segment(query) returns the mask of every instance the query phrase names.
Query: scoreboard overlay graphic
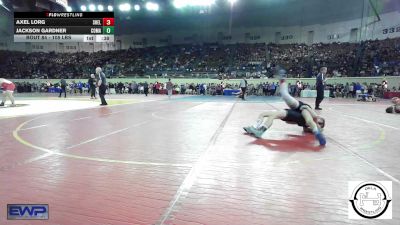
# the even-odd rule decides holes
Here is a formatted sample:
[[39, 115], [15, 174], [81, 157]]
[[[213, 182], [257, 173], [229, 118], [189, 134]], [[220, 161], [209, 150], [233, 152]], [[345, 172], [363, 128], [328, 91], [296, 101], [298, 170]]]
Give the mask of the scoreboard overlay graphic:
[[114, 42], [114, 12], [31, 12], [14, 12], [14, 42], [97, 42]]

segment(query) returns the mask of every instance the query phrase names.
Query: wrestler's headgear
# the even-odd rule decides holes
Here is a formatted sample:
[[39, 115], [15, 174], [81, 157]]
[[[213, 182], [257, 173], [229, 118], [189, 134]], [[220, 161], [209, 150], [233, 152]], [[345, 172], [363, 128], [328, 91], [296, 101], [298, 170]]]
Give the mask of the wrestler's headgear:
[[396, 97], [395, 97], [393, 98], [392, 99], [392, 103], [396, 105], [400, 105], [400, 98]]
[[325, 126], [325, 119], [321, 117], [318, 117], [317, 122], [321, 128], [324, 128]]

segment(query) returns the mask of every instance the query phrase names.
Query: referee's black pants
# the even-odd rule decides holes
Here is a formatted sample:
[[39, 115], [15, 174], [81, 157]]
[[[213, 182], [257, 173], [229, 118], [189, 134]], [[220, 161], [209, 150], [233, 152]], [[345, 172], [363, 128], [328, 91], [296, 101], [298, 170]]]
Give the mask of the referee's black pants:
[[90, 91], [91, 97], [96, 98], [96, 87], [92, 86], [94, 87], [90, 87]]
[[106, 91], [107, 87], [106, 86], [102, 84], [102, 85], [99, 86], [99, 94], [101, 101], [101, 105], [107, 105], [107, 103], [105, 99]]
[[242, 91], [242, 95], [241, 96], [242, 100], [245, 100], [245, 96], [247, 89], [246, 87], [242, 87], [241, 89]]
[[320, 108], [320, 103], [323, 101], [324, 97], [324, 88], [322, 87], [317, 87], [317, 95], [315, 104], [315, 108]]
[[66, 99], [66, 86], [65, 85], [61, 85], [61, 89], [59, 95], [60, 98], [62, 94], [64, 91], [64, 96]]

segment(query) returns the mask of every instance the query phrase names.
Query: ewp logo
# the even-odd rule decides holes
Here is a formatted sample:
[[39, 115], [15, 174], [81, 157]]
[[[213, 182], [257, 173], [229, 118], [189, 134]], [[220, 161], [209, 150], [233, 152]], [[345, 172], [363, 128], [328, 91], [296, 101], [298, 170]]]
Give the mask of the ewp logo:
[[48, 220], [49, 218], [49, 209], [48, 204], [8, 204], [7, 207], [7, 219], [10, 220]]

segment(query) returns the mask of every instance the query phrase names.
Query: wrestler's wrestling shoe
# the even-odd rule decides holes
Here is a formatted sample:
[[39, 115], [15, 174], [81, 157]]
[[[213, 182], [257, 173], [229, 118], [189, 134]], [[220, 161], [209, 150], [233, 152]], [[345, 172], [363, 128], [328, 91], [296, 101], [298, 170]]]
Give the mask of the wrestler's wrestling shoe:
[[255, 135], [255, 131], [256, 133], [258, 129], [253, 126], [248, 126], [250, 127], [245, 127], [243, 128], [247, 133], [251, 135]]
[[254, 128], [252, 132], [256, 138], [260, 138], [258, 139], [262, 138], [262, 136], [266, 130], [266, 128], [262, 127], [258, 129], [256, 129]]
[[326, 145], [326, 139], [322, 133], [323, 132], [317, 131], [319, 132], [315, 133], [315, 136], [318, 141], [319, 141], [320, 145]]
[[243, 127], [243, 129], [244, 129], [246, 133], [251, 134], [250, 130], [252, 126], [248, 126], [250, 127]]
[[248, 126], [250, 127], [244, 127], [245, 131], [249, 134], [254, 135], [255, 133], [258, 129], [253, 126]]

